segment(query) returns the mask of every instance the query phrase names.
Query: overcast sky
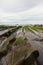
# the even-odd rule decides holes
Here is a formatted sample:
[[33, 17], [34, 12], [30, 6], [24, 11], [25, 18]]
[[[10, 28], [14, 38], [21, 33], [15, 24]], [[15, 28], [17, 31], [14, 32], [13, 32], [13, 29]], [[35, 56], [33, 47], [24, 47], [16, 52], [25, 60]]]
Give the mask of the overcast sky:
[[[37, 23], [42, 23], [43, 24], [43, 0], [0, 0], [0, 24], [4, 24], [2, 23], [7, 24], [8, 22], [11, 24], [15, 23], [13, 24], [18, 23], [22, 23], [20, 24], [28, 23], [26, 24], [34, 23], [32, 24], [36, 23], [37, 20]], [[41, 20], [42, 22], [40, 22]], [[30, 21], [32, 22], [29, 22]], [[10, 23], [10, 22], [11, 22], [12, 23]]]
[[41, 2], [43, 0], [0, 0], [0, 8], [6, 12], [17, 12], [26, 10], [31, 8], [35, 6]]

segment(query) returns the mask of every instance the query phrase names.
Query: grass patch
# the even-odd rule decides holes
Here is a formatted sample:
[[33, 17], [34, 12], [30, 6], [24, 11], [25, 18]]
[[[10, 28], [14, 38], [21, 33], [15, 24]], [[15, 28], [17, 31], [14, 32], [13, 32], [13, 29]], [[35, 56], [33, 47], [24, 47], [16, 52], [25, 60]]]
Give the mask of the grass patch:
[[43, 28], [39, 27], [33, 27], [35, 26], [31, 27], [33, 30], [38, 31], [43, 30]]
[[24, 42], [23, 38], [18, 38], [18, 39], [15, 44], [16, 45], [24, 43]]
[[22, 31], [24, 31], [24, 28], [27, 32], [28, 30], [28, 26], [24, 26], [23, 28], [22, 26]]

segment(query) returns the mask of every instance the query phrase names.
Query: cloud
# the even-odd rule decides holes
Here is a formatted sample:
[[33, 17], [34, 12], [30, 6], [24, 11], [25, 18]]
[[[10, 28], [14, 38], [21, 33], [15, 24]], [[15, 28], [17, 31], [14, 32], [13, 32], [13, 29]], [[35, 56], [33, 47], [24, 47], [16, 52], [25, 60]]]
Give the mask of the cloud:
[[[30, 7], [31, 9], [29, 9], [28, 10], [27, 9], [25, 11], [21, 11], [19, 10], [19, 6], [22, 8], [22, 10], [24, 9], [22, 8], [24, 6], [25, 9], [25, 6], [27, 7], [27, 5], [25, 5], [26, 4], [26, 0], [25, 0], [25, 4], [23, 5], [22, 4], [19, 4], [19, 6], [18, 6], [18, 10], [16, 9], [14, 10], [12, 9], [13, 6], [18, 5], [17, 3], [20, 3], [20, 1], [19, 0], [18, 1], [16, 0], [16, 3], [13, 5], [14, 2], [14, 0], [13, 0], [13, 3], [12, 0], [11, 0], [11, 2], [10, 2], [10, 0], [8, 0], [6, 1], [6, 0], [3, 0], [4, 3], [2, 3], [3, 5], [0, 7], [0, 24], [5, 24], [6, 25], [6, 24], [9, 24], [9, 25], [15, 25], [15, 24], [43, 24], [43, 1], [40, 4], [34, 7], [32, 9], [31, 6]], [[19, 10], [21, 12], [17, 12], [15, 13], [16, 10], [18, 11]], [[12, 12], [10, 11], [10, 8], [11, 8]], [[24, 0], [21, 3], [24, 3]], [[23, 6], [21, 7], [21, 5]], [[8, 11], [6, 11], [8, 9]], [[29, 7], [29, 4], [28, 7]], [[6, 9], [6, 8], [8, 8]], [[28, 0], [27, 0], [28, 1]], [[9, 2], [9, 3], [8, 2]], [[7, 3], [7, 4], [6, 4]], [[10, 3], [10, 4], [9, 3]], [[12, 4], [11, 3], [12, 3]], [[1, 4], [0, 4], [1, 5]], [[5, 6], [6, 5], [6, 6]], [[10, 5], [11, 5], [11, 6]], [[8, 7], [9, 6], [9, 7]], [[17, 8], [17, 7], [16, 7]], [[5, 8], [5, 9], [4, 9]], [[13, 12], [14, 11], [14, 12]]]
[[11, 13], [23, 11], [31, 8], [35, 6], [41, 2], [43, 0], [0, 0], [0, 8], [1, 8], [6, 12], [13, 12]]
[[32, 18], [35, 16], [36, 18], [38, 16], [39, 17], [43, 16], [43, 2], [41, 3], [37, 6], [34, 7], [29, 10], [23, 12], [19, 12], [18, 14], [22, 19], [27, 18], [33, 17]]

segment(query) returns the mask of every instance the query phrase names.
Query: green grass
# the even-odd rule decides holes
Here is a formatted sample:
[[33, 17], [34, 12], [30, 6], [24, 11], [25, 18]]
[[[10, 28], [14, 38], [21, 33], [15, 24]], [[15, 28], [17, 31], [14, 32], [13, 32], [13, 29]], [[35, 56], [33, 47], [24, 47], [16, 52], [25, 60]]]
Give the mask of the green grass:
[[28, 28], [28, 26], [24, 26], [23, 28], [22, 26], [22, 30], [23, 32], [25, 28], [26, 31], [30, 30]]
[[22, 27], [22, 32], [24, 32], [24, 27]]
[[18, 38], [18, 39], [15, 44], [17, 45], [20, 44], [21, 44], [25, 41], [21, 38]]
[[38, 31], [43, 30], [43, 28], [39, 27], [33, 27], [35, 26], [31, 27], [33, 30]]
[[0, 25], [0, 31], [12, 28], [15, 28], [17, 26], [10, 26]]

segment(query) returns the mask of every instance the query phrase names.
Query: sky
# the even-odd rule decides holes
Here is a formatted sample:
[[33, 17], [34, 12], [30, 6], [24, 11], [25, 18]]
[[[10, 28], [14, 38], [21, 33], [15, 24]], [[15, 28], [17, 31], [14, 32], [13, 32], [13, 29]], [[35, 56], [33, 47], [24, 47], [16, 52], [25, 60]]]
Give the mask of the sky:
[[8, 25], [6, 24], [10, 25], [21, 24], [43, 24], [43, 0], [0, 0], [0, 24], [3, 24]]

